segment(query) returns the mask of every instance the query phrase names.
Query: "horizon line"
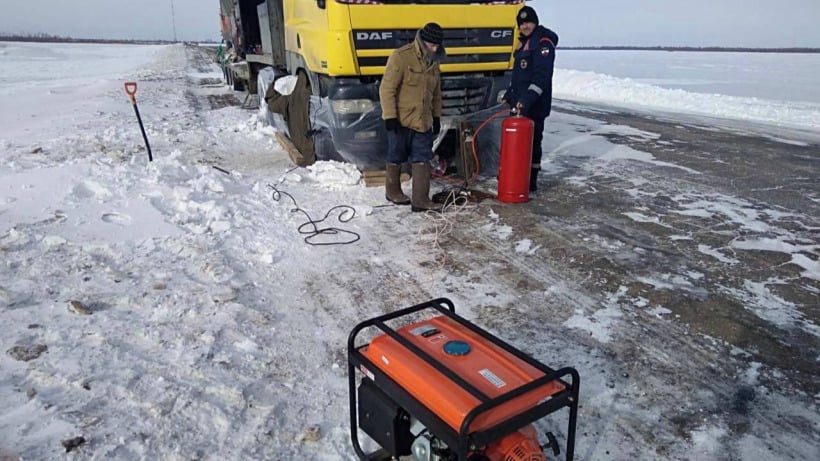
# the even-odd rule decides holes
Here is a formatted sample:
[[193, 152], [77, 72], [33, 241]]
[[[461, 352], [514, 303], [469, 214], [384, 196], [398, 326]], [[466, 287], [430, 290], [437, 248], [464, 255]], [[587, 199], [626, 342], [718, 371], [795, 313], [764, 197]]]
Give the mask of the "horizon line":
[[[820, 53], [820, 47], [794, 46], [766, 47], [736, 46], [723, 46], [713, 45], [701, 46], [679, 45], [573, 45], [557, 47], [564, 50], [640, 50], [681, 51], [736, 51], [759, 52], [797, 52]], [[206, 43], [219, 43], [221, 39], [176, 39], [148, 39], [126, 38], [88, 38], [68, 37], [43, 34], [11, 34], [0, 31], [0, 41], [39, 42], [53, 43], [66, 42], [111, 43], [178, 43], [183, 42]]]

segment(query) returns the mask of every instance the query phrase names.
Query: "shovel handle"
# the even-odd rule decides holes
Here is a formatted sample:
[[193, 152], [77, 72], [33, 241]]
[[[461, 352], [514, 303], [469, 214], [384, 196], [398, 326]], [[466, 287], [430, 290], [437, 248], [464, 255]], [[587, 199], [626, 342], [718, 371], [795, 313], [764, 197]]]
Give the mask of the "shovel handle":
[[136, 104], [135, 96], [137, 89], [137, 83], [135, 82], [125, 82], [124, 85], [125, 91], [129, 97], [130, 100], [132, 104]]

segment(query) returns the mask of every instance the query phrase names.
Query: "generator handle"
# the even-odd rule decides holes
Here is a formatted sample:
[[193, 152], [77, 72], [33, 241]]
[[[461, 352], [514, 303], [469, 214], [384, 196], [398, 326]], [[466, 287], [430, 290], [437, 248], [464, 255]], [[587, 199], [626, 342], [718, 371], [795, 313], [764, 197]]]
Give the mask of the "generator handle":
[[[554, 371], [489, 401], [483, 402], [471, 410], [462, 421], [458, 436], [459, 443], [458, 452], [459, 459], [467, 454], [469, 447], [469, 429], [475, 419], [482, 414], [516, 398], [547, 384], [557, 381], [565, 385], [565, 390], [557, 395], [565, 395], [561, 400], [555, 395], [550, 399], [525, 412], [510, 417], [481, 432], [491, 432], [504, 426], [509, 426], [514, 430], [522, 425], [531, 422], [564, 406], [568, 406], [570, 411], [567, 434], [566, 455], [566, 461], [572, 461], [574, 457], [574, 449], [579, 393], [580, 375], [573, 367], [565, 367]], [[571, 385], [561, 378], [569, 375], [571, 379]], [[543, 416], [539, 413], [545, 411]]]
[[442, 297], [389, 313], [366, 320], [356, 325], [348, 336], [348, 350], [351, 351], [355, 349], [355, 340], [359, 333], [364, 329], [373, 326], [378, 326], [378, 324], [420, 311], [431, 308], [439, 311], [446, 315], [451, 316], [455, 315], [455, 308], [454, 304], [450, 299]]

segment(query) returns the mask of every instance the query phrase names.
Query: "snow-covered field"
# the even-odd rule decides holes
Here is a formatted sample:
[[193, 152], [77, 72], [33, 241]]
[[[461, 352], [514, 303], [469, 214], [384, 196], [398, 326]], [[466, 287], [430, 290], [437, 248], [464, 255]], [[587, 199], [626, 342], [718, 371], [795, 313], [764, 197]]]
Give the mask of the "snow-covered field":
[[[597, 73], [669, 89], [680, 89], [702, 94], [725, 95], [744, 98], [756, 98], [761, 106], [771, 105], [771, 101], [784, 101], [820, 103], [820, 90], [813, 77], [820, 63], [820, 56], [816, 53], [754, 53], [732, 52], [674, 52], [641, 50], [629, 51], [561, 50], [558, 63], [562, 74], [568, 70]], [[658, 105], [654, 98], [648, 98], [645, 102], [649, 105]], [[621, 82], [621, 86], [628, 86], [628, 82]]]
[[580, 102], [590, 102], [650, 111], [720, 117], [747, 122], [760, 122], [771, 125], [820, 131], [820, 90], [813, 75], [820, 67], [820, 53], [809, 54], [631, 51], [588, 51], [570, 50], [557, 55], [554, 92], [556, 98]]
[[[259, 124], [255, 113], [235, 106], [212, 109], [210, 103], [229, 94], [215, 65], [204, 63], [198, 49], [180, 46], [55, 45], [0, 43], [0, 323], [0, 460], [81, 459], [270, 459], [353, 460], [348, 427], [346, 341], [349, 330], [362, 319], [441, 296], [451, 296], [462, 315], [474, 319], [479, 306], [514, 305], [520, 297], [510, 286], [484, 286], [479, 290], [451, 290], [470, 276], [444, 271], [438, 239], [451, 223], [385, 205], [382, 188], [364, 188], [358, 171], [349, 165], [322, 161], [306, 169], [294, 169], [271, 128]], [[605, 367], [605, 356], [576, 345], [564, 365], [577, 366], [590, 385], [583, 388], [578, 440], [580, 459], [670, 459], [725, 460], [818, 459], [820, 419], [815, 405], [789, 401], [773, 388], [762, 389], [789, 417], [805, 420], [812, 434], [790, 434], [776, 442], [791, 447], [788, 455], [770, 452], [768, 434], [749, 434], [725, 448], [726, 427], [710, 425], [708, 419], [668, 446], [636, 446], [617, 420], [634, 414], [653, 415], [653, 409], [638, 408], [593, 374]], [[691, 92], [671, 83], [668, 74], [629, 79], [599, 68], [568, 69], [559, 58], [555, 95], [567, 104], [587, 102], [746, 121], [817, 135], [820, 130], [820, 100], [806, 93], [778, 94]], [[608, 146], [606, 162], [639, 156], [633, 149], [613, 149], [605, 134], [646, 135], [559, 113], [553, 116], [553, 142], [580, 132], [601, 135], [592, 147]], [[819, 243], [794, 242], [775, 232], [753, 244], [792, 255], [808, 287], [820, 280]], [[563, 326], [607, 343], [620, 316], [614, 303], [591, 317], [576, 311]], [[483, 233], [511, 244], [522, 257], [538, 251], [538, 242], [517, 240], [505, 219], [478, 207]], [[769, 292], [761, 289], [758, 301], [772, 322], [800, 323], [799, 329], [817, 338], [817, 327]], [[128, 80], [138, 81], [137, 100], [155, 160], [149, 164], [135, 114], [121, 86]], [[583, 156], [592, 145], [565, 143], [545, 151], [545, 171], [558, 156]], [[733, 201], [702, 203], [692, 200], [693, 212], [737, 211]], [[658, 380], [658, 393], [685, 407], [690, 395]], [[545, 337], [504, 337], [524, 350], [542, 351]], [[802, 82], [820, 72], [820, 55], [811, 55], [804, 67], [812, 75], [780, 75]], [[569, 299], [585, 297], [557, 280], [545, 293]], [[308, 217], [318, 220], [329, 218], [307, 229], [338, 228], [339, 233], [300, 234]], [[761, 372], [756, 364], [737, 379], [753, 388]], [[772, 63], [735, 56], [764, 74]], [[753, 216], [736, 214], [736, 220], [756, 230], [762, 225]], [[67, 454], [62, 442], [79, 437], [85, 440]], [[572, 179], [580, 182], [600, 172], [590, 168]], [[703, 80], [737, 78], [742, 75], [732, 72]], [[603, 422], [589, 416], [611, 413]]]

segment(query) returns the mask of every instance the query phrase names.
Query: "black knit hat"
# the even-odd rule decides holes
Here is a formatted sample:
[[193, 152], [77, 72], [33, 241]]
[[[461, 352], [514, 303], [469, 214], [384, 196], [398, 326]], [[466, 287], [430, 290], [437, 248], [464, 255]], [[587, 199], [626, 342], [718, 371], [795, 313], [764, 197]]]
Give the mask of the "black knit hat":
[[523, 6], [519, 11], [516, 17], [516, 19], [518, 26], [525, 22], [529, 22], [538, 25], [539, 23], [538, 17], [536, 11], [532, 7], [528, 6]]
[[419, 32], [421, 39], [432, 44], [441, 45], [443, 41], [444, 34], [441, 26], [436, 23], [432, 22], [426, 24]]

